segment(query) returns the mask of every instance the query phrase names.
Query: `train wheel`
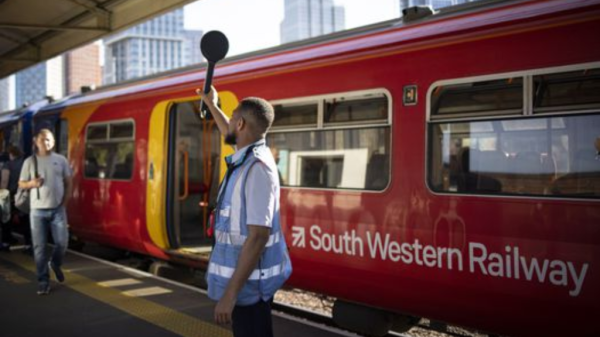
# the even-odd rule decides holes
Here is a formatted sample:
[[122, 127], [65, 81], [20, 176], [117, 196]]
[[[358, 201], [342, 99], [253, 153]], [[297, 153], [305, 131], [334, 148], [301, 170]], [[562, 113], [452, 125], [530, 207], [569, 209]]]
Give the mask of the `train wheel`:
[[90, 242], [86, 242], [86, 243], [82, 248], [82, 252], [95, 257], [113, 262], [122, 259], [128, 255], [126, 251], [107, 246], [94, 243]]
[[334, 304], [333, 309], [333, 319], [336, 324], [346, 329], [370, 336], [384, 336], [392, 329], [397, 332], [405, 332], [419, 320], [409, 316], [399, 315], [383, 310], [343, 301], [338, 299]]
[[85, 243], [77, 238], [77, 237], [70, 235], [69, 238], [68, 248], [78, 252], [82, 252], [85, 245]]

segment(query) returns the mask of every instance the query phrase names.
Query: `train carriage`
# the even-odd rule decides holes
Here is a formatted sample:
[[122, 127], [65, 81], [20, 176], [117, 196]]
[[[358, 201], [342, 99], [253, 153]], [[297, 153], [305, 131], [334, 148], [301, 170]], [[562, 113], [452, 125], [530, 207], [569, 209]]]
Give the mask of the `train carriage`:
[[[295, 270], [288, 284], [337, 297], [333, 316], [341, 325], [370, 334], [383, 333], [393, 326], [407, 326], [417, 317], [426, 317], [507, 335], [593, 335], [600, 332], [592, 317], [599, 309], [600, 208], [597, 201], [600, 194], [600, 51], [596, 35], [600, 28], [600, 1], [516, 1], [426, 18], [409, 24], [388, 23], [224, 61], [215, 74], [222, 109], [230, 114], [242, 97], [261, 96], [273, 103], [277, 117], [267, 140], [277, 160], [282, 183], [281, 208], [283, 226]], [[224, 145], [212, 120], [196, 118], [198, 101], [194, 91], [204, 79], [202, 69], [191, 69], [99, 90], [46, 106], [35, 117], [35, 125], [55, 128], [62, 139], [68, 139], [67, 153], [74, 170], [74, 195], [68, 209], [71, 233], [81, 240], [98, 242], [180, 264], [205, 267], [212, 243], [206, 235], [206, 219], [225, 169], [222, 158], [233, 150]]]

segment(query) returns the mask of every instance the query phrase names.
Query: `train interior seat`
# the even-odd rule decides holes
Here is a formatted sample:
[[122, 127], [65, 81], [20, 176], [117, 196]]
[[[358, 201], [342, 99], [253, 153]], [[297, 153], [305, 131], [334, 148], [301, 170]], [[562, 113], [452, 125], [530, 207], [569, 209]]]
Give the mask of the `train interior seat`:
[[367, 165], [365, 188], [371, 190], [383, 190], [387, 186], [388, 182], [389, 170], [389, 156], [385, 154], [373, 153], [371, 156]]
[[[459, 192], [497, 192], [502, 191], [502, 184], [492, 173], [492, 169], [493, 161], [500, 158], [494, 155], [488, 157], [487, 155], [481, 155], [485, 152], [477, 149], [472, 149], [464, 147], [459, 152], [459, 172], [457, 178], [457, 186]], [[491, 158], [495, 156], [495, 160]]]
[[471, 153], [479, 150], [473, 150], [467, 147], [463, 147], [459, 152], [458, 157], [459, 157], [459, 161], [457, 179], [457, 188], [459, 192], [471, 192], [475, 190], [476, 184], [476, 175], [472, 172], [477, 169], [471, 159]]
[[92, 157], [87, 157], [89, 158], [86, 158], [85, 168], [84, 169], [85, 177], [92, 178], [97, 178], [99, 175], [99, 169], [98, 164], [96, 158]]
[[477, 160], [478, 162], [478, 178], [477, 187], [479, 191], [492, 192], [498, 192], [502, 191], [505, 184], [507, 167], [508, 167], [508, 157], [502, 151], [479, 151]]
[[114, 173], [113, 173], [112, 177], [116, 179], [130, 179], [131, 177], [133, 165], [133, 154], [130, 153], [126, 155], [124, 162], [116, 164], [115, 167]]

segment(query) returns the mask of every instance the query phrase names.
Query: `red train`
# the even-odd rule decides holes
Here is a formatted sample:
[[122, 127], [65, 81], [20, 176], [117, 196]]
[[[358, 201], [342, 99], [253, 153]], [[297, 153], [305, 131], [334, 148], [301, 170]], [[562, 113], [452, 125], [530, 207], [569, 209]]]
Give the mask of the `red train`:
[[[240, 98], [257, 95], [273, 102], [277, 118], [267, 140], [278, 160], [282, 184], [282, 218], [295, 269], [289, 285], [337, 297], [333, 318], [347, 328], [378, 335], [393, 326], [407, 326], [421, 316], [496, 333], [519, 336], [599, 336], [600, 329], [593, 319], [600, 311], [600, 48], [600, 1], [515, 1], [433, 16], [409, 24], [388, 23], [227, 60], [215, 71], [222, 109], [230, 113]], [[67, 154], [74, 170], [74, 195], [68, 211], [71, 231], [80, 240], [97, 242], [180, 264], [202, 267], [210, 251], [210, 241], [205, 235], [207, 212], [224, 172], [222, 157], [233, 150], [223, 144], [212, 120], [197, 120], [195, 88], [202, 86], [203, 69], [193, 69], [102, 89], [45, 106], [34, 117], [34, 124], [55, 127], [60, 151]]]

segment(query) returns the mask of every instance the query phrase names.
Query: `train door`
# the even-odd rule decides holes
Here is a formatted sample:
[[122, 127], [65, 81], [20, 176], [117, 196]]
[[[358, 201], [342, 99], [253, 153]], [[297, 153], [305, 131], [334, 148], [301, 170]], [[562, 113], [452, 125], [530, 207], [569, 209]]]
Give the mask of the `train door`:
[[174, 104], [169, 113], [169, 134], [167, 201], [167, 230], [171, 248], [179, 248], [205, 246], [210, 246], [210, 240], [207, 236], [207, 230], [210, 205], [214, 204], [218, 190], [220, 160], [219, 156], [221, 144], [217, 127], [212, 119], [199, 119], [196, 113], [198, 102], [184, 102]]

